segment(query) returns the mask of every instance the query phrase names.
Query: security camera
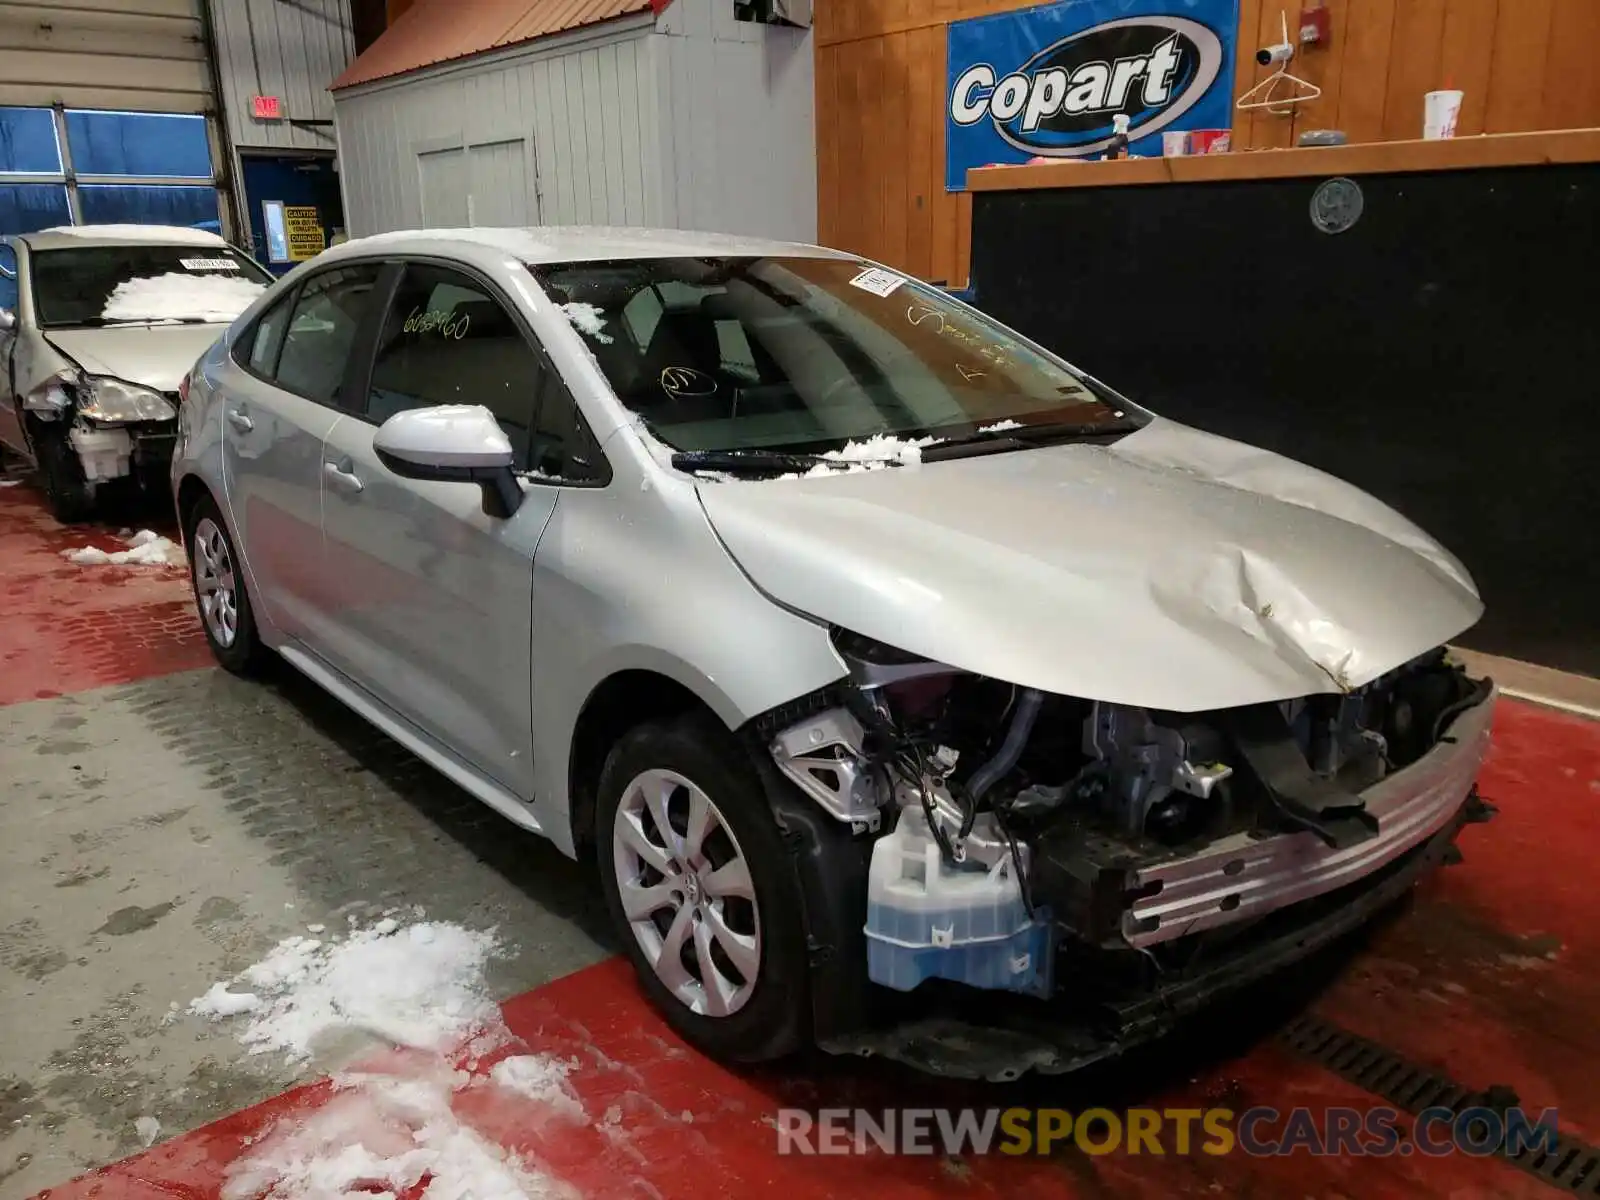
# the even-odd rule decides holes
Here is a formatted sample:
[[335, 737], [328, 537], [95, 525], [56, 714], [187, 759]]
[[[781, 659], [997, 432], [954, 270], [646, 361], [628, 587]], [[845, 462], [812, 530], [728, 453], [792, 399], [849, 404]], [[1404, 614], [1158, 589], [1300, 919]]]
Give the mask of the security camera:
[[1293, 46], [1286, 41], [1278, 44], [1259, 49], [1256, 54], [1257, 63], [1263, 66], [1288, 63], [1293, 57], [1295, 52]]

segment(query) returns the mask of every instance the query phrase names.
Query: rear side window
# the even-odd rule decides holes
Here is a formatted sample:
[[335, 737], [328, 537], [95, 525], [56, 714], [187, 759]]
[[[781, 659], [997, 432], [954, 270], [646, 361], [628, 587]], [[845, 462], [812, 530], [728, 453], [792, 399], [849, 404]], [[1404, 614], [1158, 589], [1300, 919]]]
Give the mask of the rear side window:
[[308, 399], [327, 404], [341, 403], [340, 389], [346, 373], [350, 352], [371, 301], [381, 266], [362, 264], [323, 272], [305, 281], [296, 299], [284, 333], [274, 378], [279, 386]]
[[254, 327], [241, 341], [237, 359], [253, 373], [270, 379], [276, 370], [279, 351], [282, 345], [290, 311], [291, 295], [281, 300], [258, 319]]
[[404, 410], [450, 404], [480, 404], [490, 409], [512, 443], [519, 462], [525, 462], [536, 404], [545, 375], [543, 362], [504, 306], [484, 287], [469, 276], [444, 268], [417, 263], [408, 267], [393, 298], [378, 340], [367, 403], [367, 418], [378, 424]]

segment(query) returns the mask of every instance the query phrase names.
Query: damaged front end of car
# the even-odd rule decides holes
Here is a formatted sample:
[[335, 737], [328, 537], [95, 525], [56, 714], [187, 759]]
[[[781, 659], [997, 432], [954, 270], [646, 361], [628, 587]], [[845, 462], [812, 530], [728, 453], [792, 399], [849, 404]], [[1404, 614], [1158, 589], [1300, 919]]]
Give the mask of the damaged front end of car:
[[[1284, 967], [1364, 923], [1448, 857], [1461, 824], [1489, 815], [1473, 786], [1487, 746], [1496, 691], [1491, 681], [1473, 679], [1440, 648], [1357, 687], [1214, 711], [1182, 714], [1047, 693], [945, 666], [835, 628], [832, 641], [851, 672], [847, 681], [765, 720], [762, 731], [775, 768], [855, 847], [865, 870], [831, 890], [851, 895], [863, 940], [840, 945], [876, 997], [872, 1014], [819, 1019], [819, 1040], [832, 1052], [884, 1055], [944, 1074], [1003, 1079], [1032, 1070], [1068, 1071], [1159, 1034], [1218, 995]], [[830, 988], [849, 978], [852, 964], [831, 962]]]
[[[56, 439], [69, 449], [81, 479], [75, 481], [91, 496], [99, 486], [130, 477], [144, 487], [164, 484], [169, 470], [176, 436], [178, 396], [116, 378], [94, 374], [67, 366], [40, 382], [23, 397], [23, 409], [36, 422], [35, 439]], [[42, 459], [49, 457], [38, 447]]]

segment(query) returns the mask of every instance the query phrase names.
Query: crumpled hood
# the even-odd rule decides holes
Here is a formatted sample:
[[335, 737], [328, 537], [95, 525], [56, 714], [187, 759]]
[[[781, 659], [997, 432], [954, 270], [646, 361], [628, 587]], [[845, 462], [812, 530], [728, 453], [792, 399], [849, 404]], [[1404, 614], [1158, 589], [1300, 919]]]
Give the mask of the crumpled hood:
[[1469, 575], [1456, 559], [1396, 511], [1345, 483], [1291, 460], [1161, 419], [1112, 446], [1069, 445], [814, 479], [704, 483], [698, 487], [706, 513], [725, 546], [758, 587], [788, 607], [935, 661], [1048, 692], [1190, 713], [1360, 686], [1469, 629], [1484, 608]]
[[145, 326], [135, 325], [85, 329], [51, 330], [44, 334], [48, 341], [91, 374], [110, 376], [165, 392], [175, 391], [182, 379], [217, 338], [227, 330], [227, 324], [170, 324]]

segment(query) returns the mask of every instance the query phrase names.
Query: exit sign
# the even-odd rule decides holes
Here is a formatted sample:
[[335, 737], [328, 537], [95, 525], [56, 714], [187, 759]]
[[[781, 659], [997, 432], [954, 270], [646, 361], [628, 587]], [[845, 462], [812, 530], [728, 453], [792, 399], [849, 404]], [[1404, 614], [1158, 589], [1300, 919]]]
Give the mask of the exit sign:
[[280, 97], [259, 95], [251, 98], [252, 114], [254, 118], [262, 120], [277, 120], [281, 118]]

